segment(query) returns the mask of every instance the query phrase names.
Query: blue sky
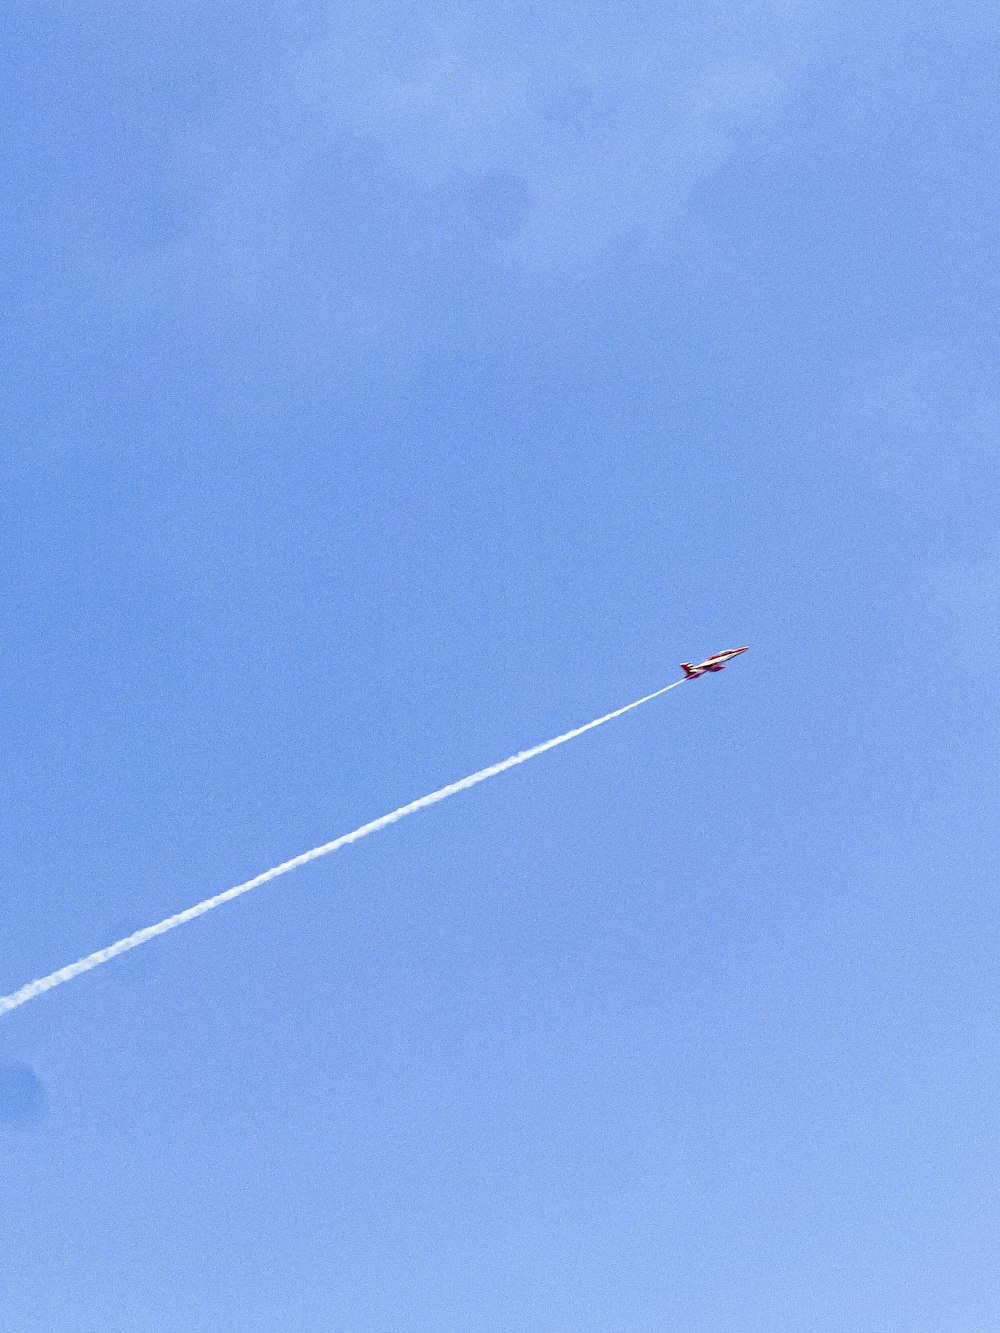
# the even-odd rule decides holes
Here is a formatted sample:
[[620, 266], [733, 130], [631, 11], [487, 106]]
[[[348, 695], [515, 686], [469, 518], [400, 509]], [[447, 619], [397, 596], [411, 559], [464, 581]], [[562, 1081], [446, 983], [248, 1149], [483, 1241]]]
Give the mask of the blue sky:
[[998, 526], [996, 17], [989, 5], [701, 4], [669, 17], [660, 5], [263, 5], [71, 6], [35, 0], [12, 6], [3, 92], [2, 568], [3, 590], [2, 992], [451, 780], [667, 683], [680, 660], [749, 642], [737, 665], [109, 965], [0, 1021], [0, 1329], [14, 1333], [213, 1330], [684, 1330], [992, 1330], [1000, 1297], [996, 824]]

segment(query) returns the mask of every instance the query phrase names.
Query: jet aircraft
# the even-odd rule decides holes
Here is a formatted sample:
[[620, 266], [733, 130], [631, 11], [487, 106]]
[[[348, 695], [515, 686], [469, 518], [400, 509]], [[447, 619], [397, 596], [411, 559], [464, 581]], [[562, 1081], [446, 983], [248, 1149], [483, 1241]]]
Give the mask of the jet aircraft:
[[743, 646], [715, 654], [699, 664], [680, 663], [686, 679], [694, 679], [708, 672], [720, 672], [730, 660], [747, 650], [748, 646]]

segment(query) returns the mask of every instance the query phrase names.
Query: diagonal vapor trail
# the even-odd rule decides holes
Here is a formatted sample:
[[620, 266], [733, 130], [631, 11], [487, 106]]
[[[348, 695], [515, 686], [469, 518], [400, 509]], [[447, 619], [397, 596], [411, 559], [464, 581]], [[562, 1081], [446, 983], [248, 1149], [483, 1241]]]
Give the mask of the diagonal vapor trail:
[[157, 937], [165, 934], [266, 883], [355, 842], [412, 814], [436, 804], [576, 738], [629, 712], [686, 682], [683, 678], [612, 712], [443, 787], [334, 839], [283, 862], [238, 885], [221, 892], [57, 970], [30, 982], [8, 995], [0, 997], [0, 1017], [48, 991], [68, 982]]

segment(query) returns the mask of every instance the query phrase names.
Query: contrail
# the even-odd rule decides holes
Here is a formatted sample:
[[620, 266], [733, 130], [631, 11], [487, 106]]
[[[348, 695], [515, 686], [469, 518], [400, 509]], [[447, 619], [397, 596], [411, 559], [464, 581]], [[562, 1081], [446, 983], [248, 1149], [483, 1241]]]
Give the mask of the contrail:
[[434, 805], [576, 738], [625, 714], [686, 682], [681, 679], [599, 718], [472, 774], [402, 806], [337, 838], [287, 860], [242, 883], [217, 894], [156, 924], [143, 928], [105, 948], [92, 953], [54, 972], [26, 984], [14, 992], [0, 998], [0, 1017], [52, 989], [72, 980], [157, 937], [163, 935], [268, 882], [357, 841], [410, 815]]

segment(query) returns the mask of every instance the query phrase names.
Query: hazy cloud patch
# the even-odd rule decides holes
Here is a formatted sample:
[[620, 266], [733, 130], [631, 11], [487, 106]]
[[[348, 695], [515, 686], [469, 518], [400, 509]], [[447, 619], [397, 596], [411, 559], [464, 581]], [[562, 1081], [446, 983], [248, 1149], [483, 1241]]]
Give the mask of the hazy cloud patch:
[[533, 242], [546, 251], [556, 236], [573, 247], [599, 245], [623, 225], [655, 223], [686, 194], [697, 175], [724, 156], [739, 123], [776, 104], [811, 45], [817, 21], [807, 7], [777, 6], [769, 16], [737, 6], [703, 23], [652, 8], [615, 14], [613, 23], [600, 10], [556, 5], [545, 18], [506, 14], [489, 5], [444, 7], [425, 15], [390, 3], [335, 19], [325, 40], [306, 51], [293, 74], [305, 136], [347, 134], [374, 146], [387, 172], [417, 188], [440, 188], [461, 177], [516, 178], [537, 202]]
[[[394, 251], [446, 263], [449, 200], [455, 225], [470, 215], [486, 233], [519, 239], [508, 260], [530, 267], [592, 255], [624, 228], [661, 226], [687, 198], [696, 179], [727, 155], [743, 122], [777, 106], [818, 40], [827, 11], [787, 2], [769, 8], [739, 5], [699, 18], [641, 7], [610, 15], [597, 7], [558, 5], [538, 16], [480, 4], [417, 9], [397, 2], [338, 8], [321, 37], [300, 48], [257, 101], [232, 112], [197, 146], [206, 198], [200, 245], [210, 244], [214, 230], [230, 261], [252, 274], [295, 253], [300, 263], [337, 250], [338, 218], [363, 210], [370, 247], [382, 251], [378, 271]], [[364, 260], [347, 254], [344, 279], [364, 280]], [[428, 198], [446, 202], [443, 212], [424, 207]]]
[[373, 364], [402, 375], [422, 348], [448, 347], [468, 311], [487, 301], [499, 321], [508, 292], [516, 292], [528, 310], [566, 309], [574, 294], [599, 303], [603, 256], [617, 257], [618, 242], [670, 237], [696, 183], [732, 152], [745, 123], [778, 107], [823, 35], [828, 10], [779, 0], [769, 7], [742, 5], [675, 13], [650, 4], [612, 13], [604, 7], [559, 4], [538, 13], [474, 3], [426, 9], [385, 1], [339, 7], [283, 58], [265, 84], [243, 87], [214, 121], [189, 132], [172, 165], [190, 222], [185, 234], [139, 252], [106, 257], [99, 274], [120, 317], [156, 318], [158, 309], [181, 311], [209, 363], [235, 364], [232, 327], [236, 316], [253, 363], [266, 350], [268, 367], [350, 387]]

